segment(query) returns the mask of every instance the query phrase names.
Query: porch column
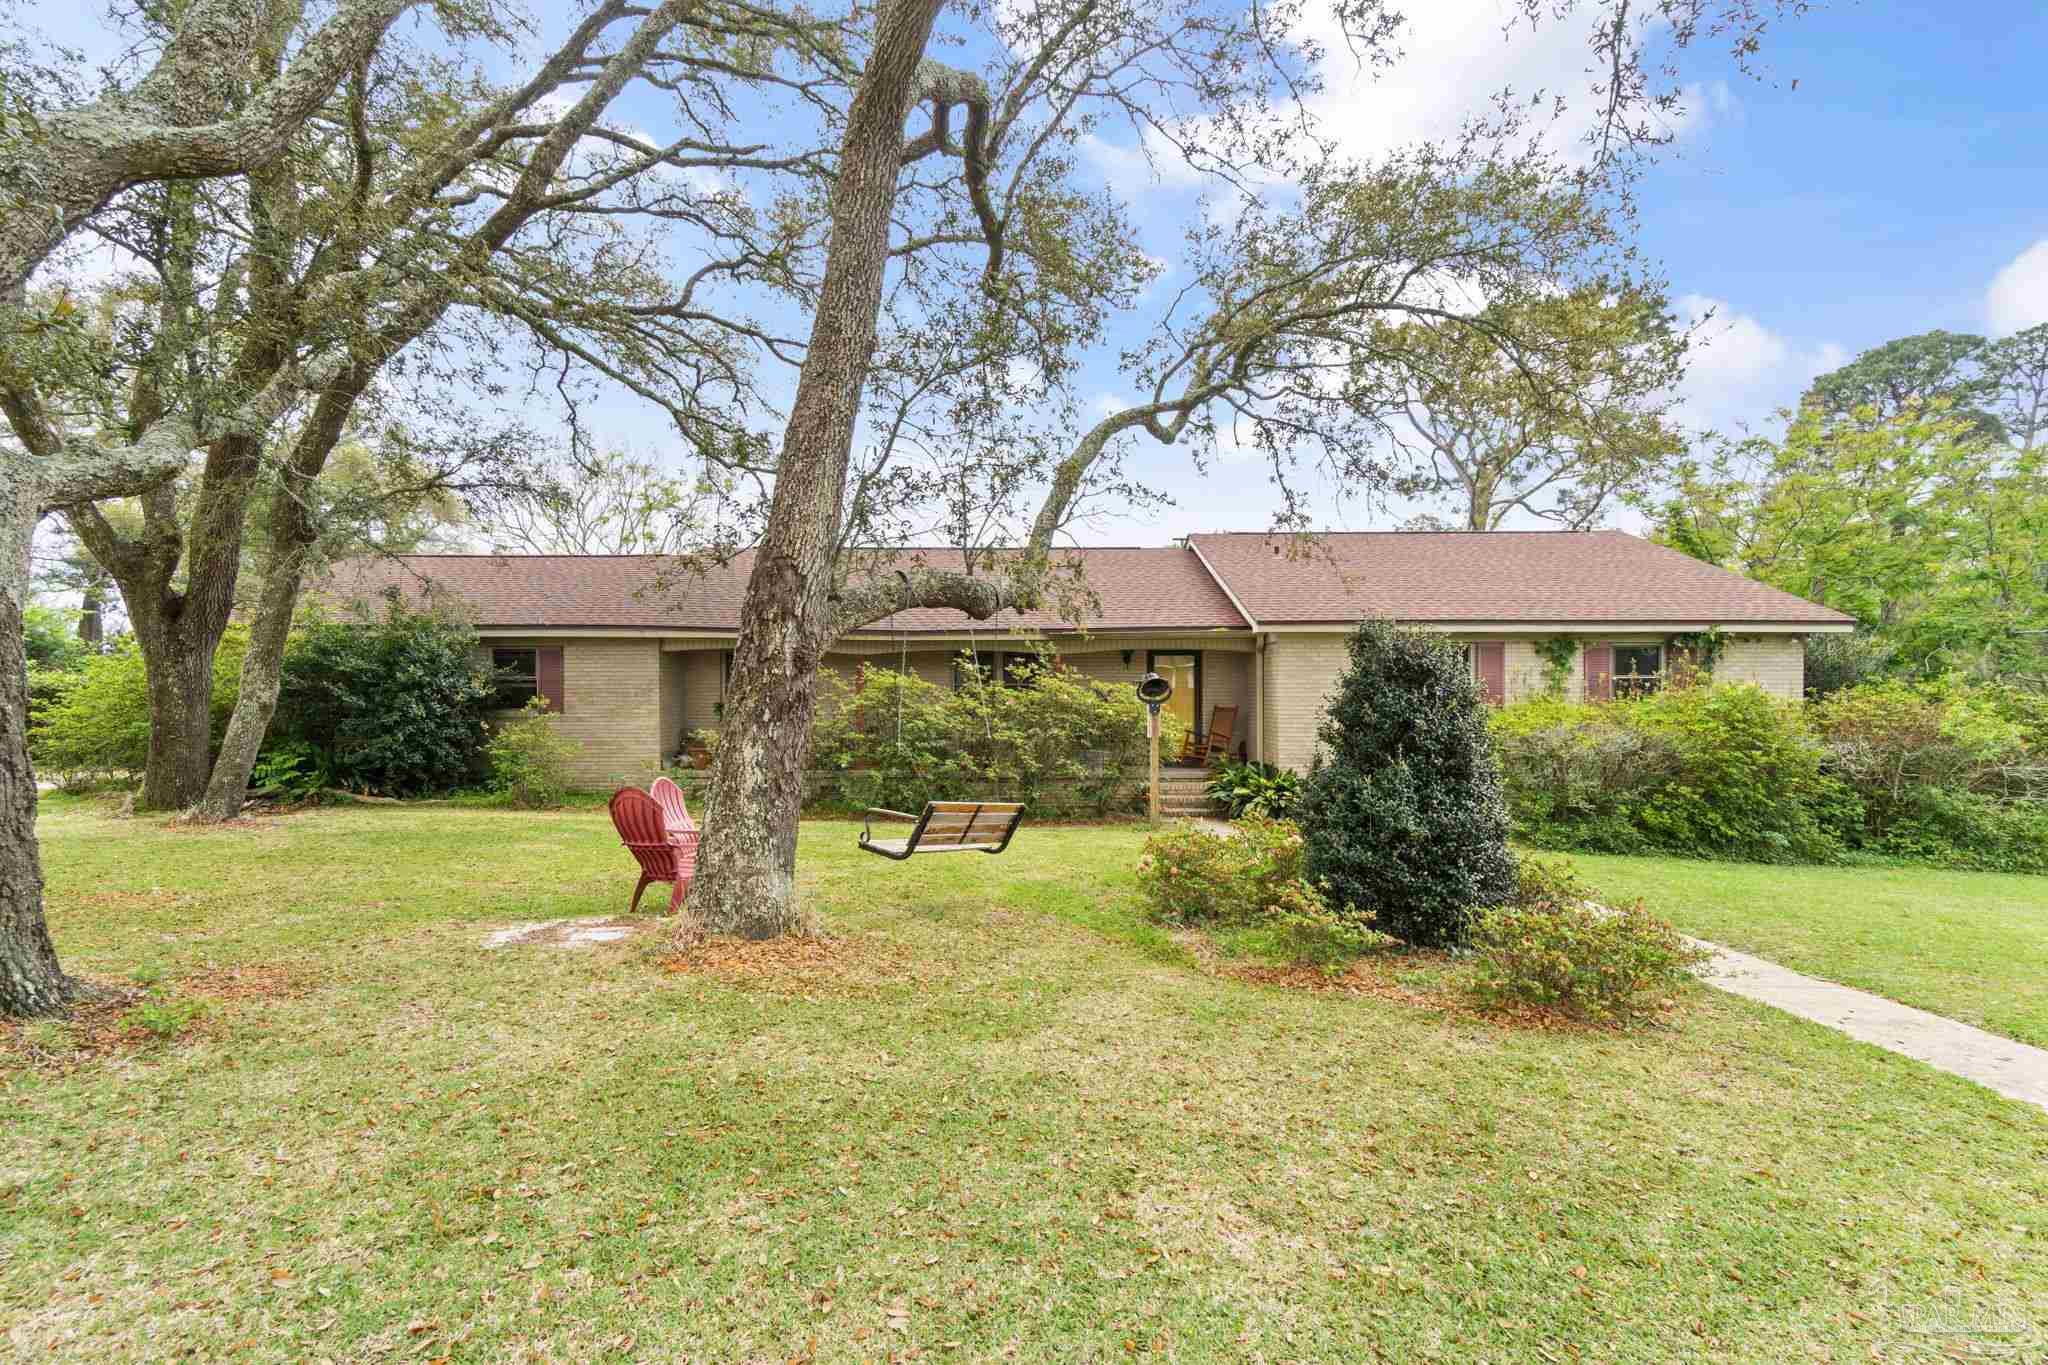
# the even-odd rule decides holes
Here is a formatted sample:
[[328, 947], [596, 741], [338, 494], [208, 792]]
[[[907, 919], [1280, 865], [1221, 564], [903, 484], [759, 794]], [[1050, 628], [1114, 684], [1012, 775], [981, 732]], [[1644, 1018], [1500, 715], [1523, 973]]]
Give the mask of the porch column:
[[1252, 670], [1252, 692], [1250, 708], [1252, 719], [1248, 741], [1248, 755], [1252, 762], [1263, 762], [1263, 667], [1265, 636], [1255, 634], [1252, 640], [1253, 665]]

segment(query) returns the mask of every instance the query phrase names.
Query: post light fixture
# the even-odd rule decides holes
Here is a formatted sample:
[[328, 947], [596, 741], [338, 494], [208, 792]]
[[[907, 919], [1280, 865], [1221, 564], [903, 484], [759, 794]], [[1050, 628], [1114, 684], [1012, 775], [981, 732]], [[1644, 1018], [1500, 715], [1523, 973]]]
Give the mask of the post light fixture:
[[1174, 691], [1172, 681], [1154, 672], [1147, 672], [1136, 684], [1137, 695], [1147, 706], [1155, 718], [1161, 708]]

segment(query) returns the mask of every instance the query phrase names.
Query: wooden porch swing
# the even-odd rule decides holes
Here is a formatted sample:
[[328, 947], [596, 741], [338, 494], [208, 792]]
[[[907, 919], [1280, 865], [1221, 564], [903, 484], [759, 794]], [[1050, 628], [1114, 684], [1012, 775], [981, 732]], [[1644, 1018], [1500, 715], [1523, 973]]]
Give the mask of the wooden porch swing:
[[[866, 809], [858, 848], [895, 861], [904, 861], [917, 854], [979, 851], [994, 855], [1003, 853], [1023, 818], [1023, 802], [929, 801], [917, 815], [883, 808]], [[907, 632], [899, 628], [899, 666], [895, 721], [895, 743], [900, 746], [902, 723], [902, 679], [908, 677]], [[871, 826], [876, 818], [911, 822], [914, 826], [908, 838], [876, 840]], [[981, 677], [971, 622], [968, 628], [971, 657], [977, 660], [975, 671], [978, 688], [987, 684]], [[992, 739], [992, 729], [984, 706], [984, 732]]]

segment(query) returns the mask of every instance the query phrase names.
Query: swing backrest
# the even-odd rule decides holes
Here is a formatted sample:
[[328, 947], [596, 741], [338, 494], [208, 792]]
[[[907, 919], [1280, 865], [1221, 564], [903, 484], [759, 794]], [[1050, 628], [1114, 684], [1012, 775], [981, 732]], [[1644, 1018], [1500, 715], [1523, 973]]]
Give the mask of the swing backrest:
[[997, 849], [1007, 844], [1022, 816], [1023, 803], [934, 801], [927, 803], [912, 841], [913, 848], [979, 847]]

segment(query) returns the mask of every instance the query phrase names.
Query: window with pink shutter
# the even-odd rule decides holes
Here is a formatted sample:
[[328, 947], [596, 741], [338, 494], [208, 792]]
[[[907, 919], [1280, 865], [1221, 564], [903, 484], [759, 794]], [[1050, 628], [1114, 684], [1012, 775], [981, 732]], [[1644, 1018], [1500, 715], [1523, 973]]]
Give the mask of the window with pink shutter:
[[1612, 645], [1605, 643], [1589, 643], [1584, 650], [1585, 696], [1588, 701], [1607, 701], [1613, 698], [1614, 655]]
[[1498, 642], [1473, 644], [1472, 651], [1474, 674], [1479, 682], [1485, 700], [1490, 704], [1499, 705], [1505, 703], [1505, 644]]
[[559, 647], [545, 647], [537, 650], [536, 691], [546, 702], [550, 711], [559, 714], [566, 711], [564, 681], [563, 650]]

